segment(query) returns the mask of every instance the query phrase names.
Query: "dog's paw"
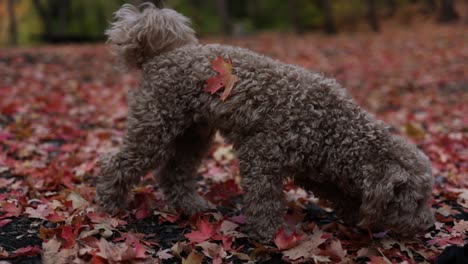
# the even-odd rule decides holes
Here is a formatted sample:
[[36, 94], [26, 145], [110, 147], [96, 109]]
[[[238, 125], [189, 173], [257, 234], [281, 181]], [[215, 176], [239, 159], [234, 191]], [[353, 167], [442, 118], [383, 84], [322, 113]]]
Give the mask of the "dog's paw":
[[275, 236], [279, 230], [281, 225], [277, 223], [273, 224], [266, 225], [252, 224], [248, 224], [244, 226], [241, 228], [241, 232], [245, 233], [247, 235], [252, 239], [263, 244], [269, 245], [273, 244]]
[[264, 230], [258, 230], [254, 228], [250, 228], [246, 229], [248, 230], [246, 234], [252, 239], [262, 244], [267, 245], [272, 245], [275, 237], [276, 232], [277, 231], [272, 229], [270, 230], [262, 229]]
[[347, 209], [335, 208], [335, 212], [336, 216], [340, 219], [345, 223], [349, 225], [357, 225], [359, 222], [359, 211], [358, 209], [352, 210]]
[[129, 199], [128, 198], [128, 194], [123, 194], [119, 192], [116, 192], [111, 189], [97, 185], [96, 191], [95, 202], [97, 203], [101, 210], [112, 215], [125, 210], [127, 208]]
[[208, 211], [215, 208], [214, 207], [213, 205], [212, 205], [202, 197], [200, 195], [196, 194], [197, 195], [191, 195], [187, 196], [180, 200], [173, 203], [175, 207], [181, 209], [185, 214], [190, 215], [194, 215], [194, 214]]

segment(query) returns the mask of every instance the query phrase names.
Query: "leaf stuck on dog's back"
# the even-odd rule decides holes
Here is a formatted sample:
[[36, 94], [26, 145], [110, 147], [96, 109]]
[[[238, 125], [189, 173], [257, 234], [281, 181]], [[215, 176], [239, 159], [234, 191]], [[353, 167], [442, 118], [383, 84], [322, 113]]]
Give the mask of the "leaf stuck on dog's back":
[[204, 91], [213, 94], [220, 90], [223, 86], [225, 88], [223, 93], [221, 96], [222, 101], [226, 100], [229, 96], [236, 82], [239, 80], [237, 76], [232, 73], [233, 69], [232, 61], [230, 58], [226, 62], [219, 54], [216, 60], [211, 61], [212, 67], [218, 74], [212, 77], [207, 80], [207, 85]]

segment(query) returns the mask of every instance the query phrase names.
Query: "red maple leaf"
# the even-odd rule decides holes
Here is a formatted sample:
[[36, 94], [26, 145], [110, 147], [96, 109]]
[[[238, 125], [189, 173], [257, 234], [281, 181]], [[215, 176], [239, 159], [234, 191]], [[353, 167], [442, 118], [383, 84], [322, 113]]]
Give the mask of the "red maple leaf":
[[62, 222], [66, 220], [66, 218], [64, 214], [53, 211], [53, 212], [46, 217], [48, 220], [54, 223]]
[[205, 196], [209, 201], [216, 204], [220, 204], [224, 206], [231, 206], [232, 204], [232, 200], [231, 198], [238, 195], [242, 193], [242, 191], [237, 184], [234, 179], [230, 179], [224, 182], [216, 183], [211, 186], [209, 191]]
[[11, 257], [30, 256], [35, 256], [41, 253], [41, 248], [37, 245], [33, 246], [28, 246], [20, 248], [19, 248], [13, 252]]
[[197, 222], [197, 231], [193, 231], [185, 235], [185, 237], [189, 239], [192, 242], [199, 243], [205, 241], [209, 239], [216, 233], [216, 229], [214, 225], [210, 223], [208, 219], [203, 219]]
[[[102, 237], [97, 244], [99, 251], [96, 255], [101, 258], [109, 260], [110, 263], [123, 262], [129, 260], [140, 259], [144, 259], [148, 257], [146, 250], [143, 245], [139, 242], [137, 238], [127, 235], [124, 242], [118, 243], [109, 242]], [[100, 259], [96, 259], [96, 263], [100, 263]]]
[[221, 96], [221, 100], [224, 101], [230, 95], [233, 88], [235, 84], [239, 79], [236, 75], [232, 74], [233, 67], [231, 58], [227, 63], [219, 54], [215, 61], [211, 61], [212, 67], [218, 74], [212, 77], [207, 80], [207, 85], [204, 91], [213, 94], [219, 91], [223, 87], [225, 88], [223, 93]]
[[106, 264], [107, 262], [107, 260], [102, 257], [101, 257], [97, 255], [96, 256], [96, 251], [91, 252], [92, 256], [90, 263], [91, 261], [91, 264]]
[[141, 220], [146, 218], [150, 216], [151, 215], [148, 207], [148, 203], [147, 200], [143, 200], [141, 205], [139, 209], [135, 212], [135, 217], [137, 220]]
[[301, 235], [295, 232], [295, 231], [288, 236], [286, 234], [284, 227], [281, 227], [281, 228], [276, 235], [275, 239], [274, 240], [275, 245], [281, 250], [282, 250], [294, 247], [294, 246], [298, 245], [301, 240]]
[[[74, 226], [74, 228], [71, 226], [64, 226], [62, 229], [61, 236], [65, 241], [65, 245], [64, 243], [63, 248], [72, 248], [76, 241], [76, 237], [78, 236], [79, 230], [81, 228], [81, 224], [78, 224]], [[74, 229], [73, 231], [71, 230]]]
[[9, 223], [13, 221], [12, 219], [2, 219], [4, 220], [0, 220], [0, 228], [7, 225]]
[[22, 209], [21, 205], [18, 205], [17, 206], [15, 202], [11, 202], [5, 201], [0, 204], [3, 211], [6, 213], [2, 218], [10, 217], [12, 216], [16, 217], [20, 215], [22, 211]]

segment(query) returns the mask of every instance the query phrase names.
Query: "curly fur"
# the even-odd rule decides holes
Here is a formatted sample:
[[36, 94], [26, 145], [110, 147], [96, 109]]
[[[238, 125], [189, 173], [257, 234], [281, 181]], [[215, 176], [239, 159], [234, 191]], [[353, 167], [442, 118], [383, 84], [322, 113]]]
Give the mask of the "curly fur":
[[[269, 242], [282, 223], [282, 215], [284, 208], [282, 185], [287, 176], [293, 176], [299, 185], [332, 202], [337, 213], [344, 221], [368, 228], [388, 229], [409, 235], [426, 230], [433, 222], [433, 216], [428, 205], [433, 183], [430, 162], [423, 153], [400, 137], [391, 134], [384, 124], [360, 108], [336, 81], [297, 66], [285, 64], [244, 49], [221, 45], [199, 45], [193, 36], [193, 31], [186, 28], [188, 20], [174, 11], [166, 9], [158, 10], [149, 5], [141, 14], [133, 7], [125, 4], [117, 13], [117, 19], [108, 33], [111, 43], [128, 43], [118, 47], [118, 56], [131, 65], [141, 65], [143, 76], [140, 87], [130, 94], [127, 132], [120, 152], [104, 160], [97, 188], [98, 198], [103, 207], [109, 211], [124, 209], [128, 201], [131, 187], [138, 183], [141, 176], [153, 169], [169, 202], [189, 213], [206, 210], [210, 206], [197, 194], [194, 176], [201, 159], [209, 147], [215, 131], [219, 131], [233, 145], [239, 159], [245, 203], [244, 211], [253, 237]], [[240, 78], [227, 101], [203, 91], [207, 79], [215, 75], [210, 62], [219, 56], [232, 59], [235, 74]], [[185, 40], [176, 43], [173, 39]], [[160, 38], [155, 36], [172, 36]]]
[[193, 44], [199, 42], [195, 36], [195, 32], [190, 26], [190, 20], [173, 10], [169, 9], [161, 9], [156, 7], [150, 3], [141, 4], [142, 12], [137, 7], [127, 4], [123, 5], [114, 15], [116, 21], [111, 24], [111, 28], [105, 32], [116, 56], [119, 60], [119, 64], [123, 67], [130, 68], [140, 68], [145, 59], [188, 44]]

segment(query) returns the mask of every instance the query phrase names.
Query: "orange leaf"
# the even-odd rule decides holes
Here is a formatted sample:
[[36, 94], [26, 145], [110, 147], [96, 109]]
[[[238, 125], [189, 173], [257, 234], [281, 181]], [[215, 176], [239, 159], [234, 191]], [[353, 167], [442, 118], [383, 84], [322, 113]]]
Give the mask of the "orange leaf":
[[91, 264], [106, 264], [107, 262], [107, 260], [95, 254], [97, 253], [93, 252], [92, 253]]
[[229, 61], [227, 63], [219, 54], [217, 59], [211, 62], [213, 68], [218, 74], [212, 77], [207, 80], [207, 85], [204, 91], [213, 94], [217, 92], [222, 88], [225, 88], [221, 96], [221, 100], [225, 100], [230, 95], [233, 88], [235, 84], [239, 79], [236, 75], [232, 74], [233, 68], [232, 61], [229, 57]]
[[203, 255], [199, 254], [195, 251], [192, 251], [186, 259], [183, 258], [182, 260], [182, 264], [201, 264], [204, 257]]

